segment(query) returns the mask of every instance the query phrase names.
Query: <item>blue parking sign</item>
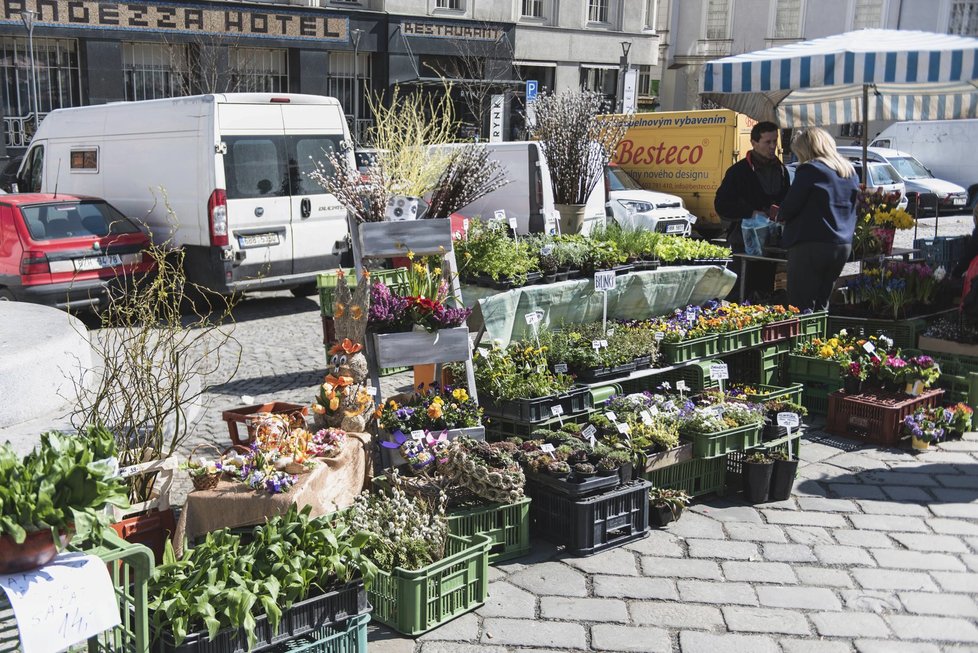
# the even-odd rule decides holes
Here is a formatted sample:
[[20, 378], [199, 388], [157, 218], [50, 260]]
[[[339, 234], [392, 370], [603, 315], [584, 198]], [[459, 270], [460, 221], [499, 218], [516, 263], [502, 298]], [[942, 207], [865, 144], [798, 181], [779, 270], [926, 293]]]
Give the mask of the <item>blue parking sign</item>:
[[526, 102], [530, 102], [536, 99], [538, 94], [538, 80], [527, 80], [526, 83], [525, 94], [525, 98]]

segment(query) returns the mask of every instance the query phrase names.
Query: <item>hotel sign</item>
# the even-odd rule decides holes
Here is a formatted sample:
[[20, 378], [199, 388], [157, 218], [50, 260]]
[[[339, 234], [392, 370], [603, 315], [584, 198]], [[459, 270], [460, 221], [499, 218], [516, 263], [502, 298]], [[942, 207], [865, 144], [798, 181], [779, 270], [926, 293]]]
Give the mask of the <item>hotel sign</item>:
[[198, 4], [189, 5], [150, 3], [100, 2], [93, 0], [1, 0], [4, 10], [3, 22], [20, 24], [20, 12], [26, 9], [36, 11], [36, 26], [172, 33], [203, 33], [235, 35], [249, 37], [349, 42], [349, 18], [318, 13], [279, 9], [262, 10], [253, 8], [223, 7], [219, 8]]
[[456, 23], [441, 23], [421, 21], [401, 21], [401, 32], [406, 36], [444, 38], [470, 40], [497, 41], [503, 38], [506, 33], [503, 29], [482, 24], [467, 25]]

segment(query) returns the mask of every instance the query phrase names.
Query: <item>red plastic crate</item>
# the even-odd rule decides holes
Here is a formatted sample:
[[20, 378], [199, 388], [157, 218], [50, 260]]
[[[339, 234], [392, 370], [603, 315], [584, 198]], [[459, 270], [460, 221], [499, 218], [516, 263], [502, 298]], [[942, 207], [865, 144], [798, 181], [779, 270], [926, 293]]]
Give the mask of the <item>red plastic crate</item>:
[[796, 317], [791, 319], [770, 323], [763, 326], [761, 330], [761, 334], [762, 342], [767, 343], [776, 342], [801, 335], [801, 321]]
[[932, 389], [916, 397], [900, 393], [879, 390], [869, 391], [858, 394], [847, 394], [837, 391], [829, 395], [827, 431], [836, 435], [851, 437], [889, 446], [897, 445], [901, 439], [901, 425], [904, 418], [914, 412], [917, 408], [936, 406], [945, 392], [941, 389]]

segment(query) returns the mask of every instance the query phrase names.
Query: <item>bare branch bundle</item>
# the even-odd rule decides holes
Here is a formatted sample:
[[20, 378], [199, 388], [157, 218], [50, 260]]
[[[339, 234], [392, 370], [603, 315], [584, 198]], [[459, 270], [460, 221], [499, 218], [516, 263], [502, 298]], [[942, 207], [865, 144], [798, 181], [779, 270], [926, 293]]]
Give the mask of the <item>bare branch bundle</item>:
[[548, 163], [556, 202], [560, 204], [584, 204], [598, 182], [602, 180], [604, 169], [627, 129], [625, 116], [600, 115], [604, 102], [602, 95], [585, 90], [543, 94], [534, 103], [535, 120], [531, 136], [540, 141]]
[[309, 178], [320, 185], [327, 192], [335, 196], [340, 203], [357, 219], [358, 223], [382, 221], [385, 208], [391, 194], [389, 190], [391, 185], [386, 178], [385, 172], [380, 166], [375, 164], [367, 171], [365, 180], [360, 172], [349, 165], [347, 154], [339, 152], [330, 152], [325, 155], [325, 161], [314, 161], [315, 170], [309, 174]]
[[454, 150], [432, 193], [426, 218], [448, 218], [451, 214], [511, 182], [506, 178], [502, 165], [497, 161], [490, 159], [488, 148], [484, 145], [465, 145]]

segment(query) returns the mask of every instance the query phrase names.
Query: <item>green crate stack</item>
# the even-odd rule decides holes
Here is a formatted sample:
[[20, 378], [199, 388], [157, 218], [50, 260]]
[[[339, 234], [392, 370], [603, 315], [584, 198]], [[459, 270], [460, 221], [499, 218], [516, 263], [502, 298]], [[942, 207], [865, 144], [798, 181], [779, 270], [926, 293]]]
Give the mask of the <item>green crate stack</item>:
[[485, 535], [477, 534], [469, 538], [448, 535], [445, 558], [418, 570], [396, 569], [392, 572], [378, 570], [373, 585], [368, 591], [368, 598], [374, 609], [373, 618], [403, 634], [414, 636], [424, 633], [482, 605], [487, 597], [488, 573], [488, 552], [493, 540]]
[[660, 347], [660, 352], [665, 359], [672, 364], [679, 364], [692, 360], [716, 355], [718, 351], [718, 338], [715, 333], [705, 336], [673, 343], [661, 342]]
[[918, 250], [916, 257], [924, 259], [933, 269], [942, 266], [949, 272], [964, 254], [967, 248], [969, 236], [964, 235], [960, 236], [940, 236], [932, 238], [918, 238], [913, 241], [913, 248]]
[[721, 353], [731, 353], [739, 351], [745, 348], [759, 346], [762, 342], [762, 338], [761, 325], [718, 334], [718, 351]]
[[[978, 411], [978, 372], [968, 372], [961, 374], [951, 374], [943, 371], [936, 385], [945, 389], [944, 401], [957, 403], [962, 402]], [[972, 417], [972, 428], [978, 428], [978, 412]]]
[[370, 614], [362, 614], [350, 618], [338, 624], [320, 629], [284, 643], [274, 648], [274, 653], [367, 653], [367, 626], [370, 620]]
[[[148, 582], [154, 565], [152, 552], [145, 546], [126, 542], [111, 532], [106, 535], [101, 545], [83, 552], [96, 556], [106, 563], [112, 580], [121, 618], [121, 624], [88, 640], [88, 651], [92, 653], [144, 653], [150, 650], [150, 639], [148, 605]], [[16, 620], [5, 595], [0, 592], [0, 652], [7, 653], [21, 650]]]
[[828, 415], [828, 395], [842, 388], [841, 367], [836, 361], [799, 355], [791, 353], [787, 355], [787, 374], [789, 382], [803, 384], [802, 404], [813, 414]]
[[514, 504], [505, 504], [497, 503], [470, 509], [451, 510], [448, 515], [449, 533], [462, 537], [469, 537], [477, 533], [485, 535], [492, 539], [492, 544], [489, 550], [489, 563], [493, 564], [522, 556], [528, 553], [530, 549], [529, 517], [530, 511], [530, 499], [526, 498]]
[[807, 314], [799, 315], [800, 327], [800, 334], [794, 339], [794, 343], [807, 342], [815, 338], [825, 338], [827, 334], [827, 327], [828, 315], [826, 311], [820, 311]]
[[885, 335], [893, 340], [895, 346], [899, 348], [916, 348], [919, 335], [925, 331], [928, 325], [928, 321], [922, 318], [899, 320], [886, 320], [854, 318], [839, 316], [830, 316], [828, 322], [828, 331], [833, 335], [844, 329], [851, 336]]
[[731, 380], [738, 383], [751, 384], [778, 385], [784, 380], [784, 371], [786, 355], [792, 345], [787, 340], [765, 346], [736, 353], [725, 358], [728, 365]]
[[727, 463], [725, 455], [716, 458], [702, 459], [696, 458], [678, 463], [642, 474], [643, 478], [651, 482], [654, 487], [683, 490], [692, 497], [713, 494], [723, 495], [725, 490], [726, 468]]
[[796, 383], [786, 387], [760, 384], [754, 386], [758, 392], [750, 398], [757, 403], [762, 403], [773, 400], [782, 399], [800, 404], [802, 403], [803, 391], [804, 386], [800, 383]]
[[511, 437], [527, 438], [532, 431], [539, 429], [557, 430], [564, 423], [574, 423], [583, 424], [587, 422], [591, 413], [587, 412], [576, 416], [550, 419], [544, 422], [532, 424], [499, 417], [483, 416], [483, 424], [486, 429], [486, 441], [499, 441]]
[[[320, 273], [317, 277], [317, 287], [320, 299], [321, 313], [324, 318], [332, 318], [334, 296], [338, 278], [337, 271]], [[398, 292], [404, 292], [407, 288], [407, 268], [396, 268], [396, 269], [371, 271], [371, 279], [381, 281]], [[348, 286], [352, 289], [358, 284], [354, 268], [344, 268], [343, 270], [347, 277]], [[379, 371], [380, 376], [386, 376], [411, 370], [409, 366], [408, 367], [384, 368]], [[330, 358], [329, 344], [324, 347], [327, 362]]]
[[761, 442], [762, 425], [747, 425], [728, 429], [714, 433], [693, 436], [693, 457], [698, 458], [712, 458], [724, 455], [732, 451], [739, 451], [756, 446]]

